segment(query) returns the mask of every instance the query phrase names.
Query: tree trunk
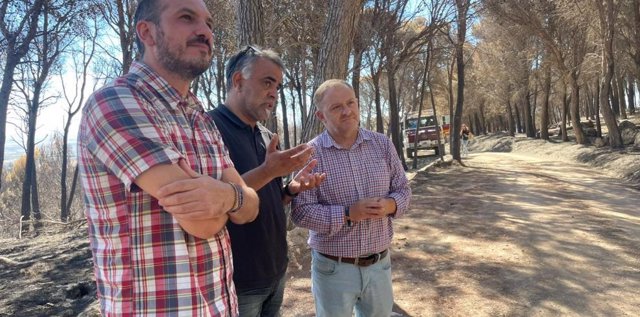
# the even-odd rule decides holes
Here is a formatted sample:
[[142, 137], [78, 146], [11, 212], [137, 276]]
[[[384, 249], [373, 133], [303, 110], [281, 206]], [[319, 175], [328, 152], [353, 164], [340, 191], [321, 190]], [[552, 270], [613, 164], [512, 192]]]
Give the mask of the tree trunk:
[[376, 131], [380, 133], [384, 133], [383, 118], [382, 114], [381, 95], [379, 80], [380, 80], [380, 72], [376, 72], [372, 77], [372, 81], [374, 86], [374, 94], [376, 113]]
[[569, 141], [567, 133], [567, 122], [569, 106], [569, 101], [567, 95], [567, 90], [566, 86], [563, 86], [562, 105], [562, 111], [561, 118], [562, 122], [561, 126], [562, 140], [563, 142], [567, 142]]
[[31, 202], [33, 218], [34, 218], [33, 227], [36, 234], [37, 235], [41, 233], [43, 225], [42, 222], [42, 215], [39, 200], [39, 193], [38, 188], [37, 173], [34, 161], [32, 184], [31, 193]]
[[621, 114], [619, 101], [617, 89], [617, 81], [615, 77], [616, 76], [612, 77], [611, 84], [609, 88], [611, 107], [616, 117], [619, 118]]
[[627, 119], [626, 107], [625, 94], [624, 92], [625, 88], [625, 84], [623, 76], [622, 77], [619, 73], [616, 80], [617, 93], [619, 102], [620, 114], [621, 118], [623, 119]]
[[119, 35], [122, 57], [122, 74], [126, 74], [128, 72], [133, 60], [133, 46], [135, 39], [135, 25], [133, 25], [133, 12], [128, 12], [129, 10], [133, 10], [134, 6], [130, 5], [124, 5], [122, 0], [116, 0], [118, 18], [117, 27], [119, 31]]
[[580, 116], [579, 106], [580, 102], [579, 93], [578, 74], [574, 69], [571, 74], [570, 78], [571, 90], [571, 121], [573, 129], [577, 144], [586, 144], [587, 142], [581, 125]]
[[72, 184], [69, 193], [69, 197], [67, 203], [66, 209], [70, 211], [71, 207], [75, 193], [76, 193], [76, 188], [78, 179], [79, 167], [77, 163], [74, 169], [74, 172], [72, 180]]
[[523, 127], [520, 112], [520, 110], [517, 103], [514, 105], [516, 124], [516, 132], [518, 133], [522, 133], [523, 131]]
[[[314, 91], [322, 83], [326, 80], [335, 78], [340, 79], [346, 79], [347, 75], [347, 68], [355, 31], [355, 27], [358, 23], [360, 14], [364, 1], [362, 0], [329, 0], [329, 11], [324, 26], [322, 41], [318, 57], [317, 68], [315, 72], [314, 85]], [[303, 131], [302, 140], [307, 141], [309, 140], [321, 131], [320, 122], [315, 115], [308, 117]]]
[[3, 78], [0, 90], [0, 191], [2, 188], [2, 176], [5, 152], [4, 154], [6, 138], [6, 128], [8, 105], [13, 83], [13, 78], [16, 67], [22, 58], [27, 54], [30, 44], [36, 36], [38, 22], [38, 18], [42, 12], [45, 0], [35, 0], [26, 10], [20, 21], [12, 21], [20, 27], [12, 32], [11, 27], [6, 24], [6, 18], [8, 1], [2, 5], [4, 9], [0, 18], [0, 29], [3, 39], [3, 43], [4, 47], [2, 55], [5, 62], [3, 71]]
[[545, 67], [545, 75], [544, 84], [543, 91], [544, 89], [543, 103], [541, 111], [540, 138], [544, 140], [549, 140], [549, 134], [548, 130], [549, 124], [549, 101], [551, 93], [551, 70], [549, 67]]
[[355, 93], [356, 98], [360, 99], [360, 80], [361, 76], [362, 62], [364, 51], [363, 49], [358, 48], [354, 50], [354, 54], [352, 83], [351, 83]]
[[[447, 74], [448, 76], [447, 87], [448, 97], [449, 115], [451, 119], [454, 119], [454, 104], [453, 81], [453, 73], [455, 68], [456, 58], [456, 54], [452, 54], [452, 59], [449, 65]], [[450, 149], [449, 150], [451, 154], [454, 153], [454, 144], [453, 140], [454, 136], [457, 132], [454, 133], [455, 126], [454, 122], [451, 122], [450, 125], [449, 145]]]
[[242, 48], [243, 46], [252, 44], [261, 46], [265, 44], [263, 27], [264, 23], [263, 12], [264, 11], [261, 0], [243, 0], [241, 1], [237, 1], [236, 14], [237, 43], [239, 48]]
[[[32, 208], [32, 191], [35, 173], [35, 138], [36, 116], [32, 115], [30, 110], [28, 116], [28, 130], [26, 154], [25, 171], [22, 187], [21, 206], [21, 214], [25, 222], [31, 220]], [[29, 225], [27, 225], [22, 228], [23, 235], [29, 231]], [[30, 104], [29, 107], [33, 107]]]
[[[280, 103], [282, 110], [282, 114], [284, 145], [284, 149], [288, 149], [291, 147], [290, 144], [289, 129], [287, 111], [287, 106], [286, 99], [284, 93], [284, 89], [280, 89], [279, 93], [280, 97]], [[295, 100], [293, 102], [295, 105]], [[294, 124], [295, 126], [295, 121]]]
[[19, 59], [14, 59], [11, 55], [7, 57], [4, 70], [2, 85], [0, 89], [0, 160], [0, 189], [2, 189], [2, 176], [4, 161], [4, 153], [6, 138], [6, 128], [8, 108], [8, 104], [13, 82], [13, 75]]
[[617, 14], [617, 10], [612, 0], [607, 0], [597, 3], [600, 5], [599, 10], [600, 23], [602, 31], [602, 73], [603, 75], [600, 87], [600, 106], [608, 131], [609, 143], [612, 148], [622, 148], [623, 146], [621, 134], [614, 114], [608, 102], [609, 90], [615, 69], [613, 44], [615, 36], [615, 18]]
[[527, 91], [525, 95], [524, 102], [524, 107], [525, 125], [525, 129], [527, 137], [531, 138], [535, 138], [536, 136], [536, 132], [534, 128], [531, 106], [530, 93]]
[[513, 111], [511, 104], [509, 100], [507, 100], [506, 106], [508, 117], [508, 125], [509, 135], [513, 137], [514, 136], [515, 136], [516, 129], [515, 126]]
[[597, 137], [603, 138], [602, 137], [601, 121], [600, 114], [600, 87], [599, 80], [597, 80], [596, 84], [595, 105], [594, 109], [596, 118], [596, 127]]
[[293, 147], [297, 146], [297, 126], [296, 121], [297, 123], [296, 116], [297, 118], [296, 111], [296, 93], [299, 89], [296, 88], [295, 90], [293, 89], [289, 89], [290, 94], [292, 102], [292, 107], [293, 137], [293, 142], [291, 142]]
[[631, 115], [635, 114], [635, 87], [634, 83], [635, 81], [632, 75], [630, 73], [627, 77], [627, 82], [628, 86], [627, 93], [627, 98], [629, 102], [628, 106], [629, 112]]
[[453, 150], [452, 155], [455, 160], [461, 161], [460, 150], [460, 134], [462, 123], [461, 122], [464, 104], [465, 67], [464, 52], [464, 44], [466, 41], [467, 17], [468, 10], [471, 2], [467, 0], [456, 0], [457, 15], [456, 19], [457, 27], [457, 36], [455, 46], [455, 51], [457, 71], [457, 77], [458, 81], [456, 107], [454, 116], [452, 133], [453, 137]]

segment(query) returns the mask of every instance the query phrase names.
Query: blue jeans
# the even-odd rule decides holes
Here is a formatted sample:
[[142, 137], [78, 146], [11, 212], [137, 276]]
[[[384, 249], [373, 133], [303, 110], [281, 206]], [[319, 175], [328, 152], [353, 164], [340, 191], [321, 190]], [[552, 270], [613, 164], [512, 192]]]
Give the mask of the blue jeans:
[[282, 306], [286, 277], [286, 273], [280, 280], [276, 281], [271, 285], [265, 288], [237, 291], [239, 314], [240, 317], [280, 316], [280, 307]]
[[468, 155], [468, 146], [469, 140], [462, 139], [461, 141], [462, 143], [462, 151], [461, 156], [463, 157], [467, 157]]
[[338, 262], [323, 256], [314, 250], [312, 254], [312, 290], [315, 302], [317, 317], [351, 317], [354, 309], [357, 317], [363, 316], [372, 317], [387, 317], [391, 315], [393, 304], [393, 298], [390, 254], [373, 265], [366, 267], [359, 267], [352, 264]]

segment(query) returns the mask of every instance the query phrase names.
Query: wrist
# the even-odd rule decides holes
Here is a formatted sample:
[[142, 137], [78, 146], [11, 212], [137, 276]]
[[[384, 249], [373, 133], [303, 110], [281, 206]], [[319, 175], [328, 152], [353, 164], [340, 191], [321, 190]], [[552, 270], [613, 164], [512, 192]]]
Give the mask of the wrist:
[[352, 221], [350, 215], [350, 210], [349, 206], [345, 206], [343, 210], [345, 222], [348, 227], [351, 227], [352, 225]]
[[292, 189], [293, 186], [291, 186], [292, 181], [289, 181], [284, 187], [284, 192], [286, 195], [294, 198], [298, 196], [299, 192], [294, 192]]
[[227, 214], [232, 214], [236, 212], [243, 207], [244, 201], [244, 195], [242, 187], [234, 183], [228, 182], [232, 189], [232, 200], [233, 202], [230, 208], [227, 212]]

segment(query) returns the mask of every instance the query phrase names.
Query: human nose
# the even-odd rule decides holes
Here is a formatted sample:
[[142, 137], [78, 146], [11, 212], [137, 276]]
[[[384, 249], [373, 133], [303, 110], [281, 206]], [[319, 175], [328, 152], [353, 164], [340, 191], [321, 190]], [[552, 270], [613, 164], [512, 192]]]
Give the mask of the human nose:
[[213, 31], [212, 31], [210, 26], [209, 25], [206, 21], [201, 21], [201, 23], [198, 23], [198, 26], [195, 32], [197, 37], [203, 37], [208, 43], [210, 45], [212, 49], [213, 41]]
[[271, 87], [268, 91], [268, 97], [272, 98], [277, 99], [278, 95], [278, 90], [277, 86], [274, 85], [274, 87]]

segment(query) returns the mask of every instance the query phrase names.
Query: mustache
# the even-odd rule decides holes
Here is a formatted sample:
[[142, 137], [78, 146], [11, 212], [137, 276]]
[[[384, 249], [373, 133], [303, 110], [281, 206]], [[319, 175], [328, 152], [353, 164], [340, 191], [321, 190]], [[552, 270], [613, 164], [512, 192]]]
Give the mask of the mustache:
[[212, 46], [209, 40], [204, 36], [198, 36], [191, 39], [187, 42], [187, 45], [198, 44], [206, 44], [211, 52]]

